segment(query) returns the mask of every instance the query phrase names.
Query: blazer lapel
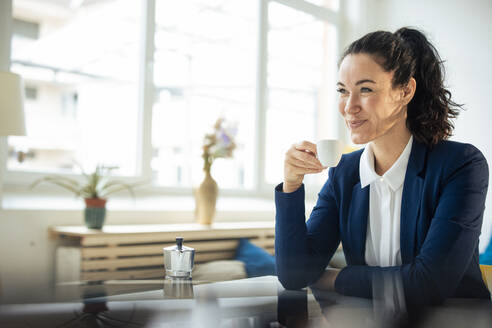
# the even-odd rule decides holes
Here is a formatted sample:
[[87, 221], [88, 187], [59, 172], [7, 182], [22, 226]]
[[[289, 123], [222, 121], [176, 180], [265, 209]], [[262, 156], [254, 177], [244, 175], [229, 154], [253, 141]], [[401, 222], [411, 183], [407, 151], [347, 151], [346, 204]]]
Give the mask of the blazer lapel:
[[352, 195], [348, 217], [348, 226], [349, 228], [348, 235], [350, 239], [349, 244], [352, 251], [354, 264], [365, 265], [365, 245], [367, 228], [367, 224], [369, 205], [369, 185], [362, 189], [361, 189], [360, 181], [352, 188]]
[[414, 139], [405, 177], [402, 196], [400, 223], [400, 244], [402, 263], [407, 263], [411, 262], [414, 256], [415, 252], [416, 230], [421, 201], [423, 184], [423, 179], [419, 174], [423, 168], [427, 150], [425, 145], [418, 142]]

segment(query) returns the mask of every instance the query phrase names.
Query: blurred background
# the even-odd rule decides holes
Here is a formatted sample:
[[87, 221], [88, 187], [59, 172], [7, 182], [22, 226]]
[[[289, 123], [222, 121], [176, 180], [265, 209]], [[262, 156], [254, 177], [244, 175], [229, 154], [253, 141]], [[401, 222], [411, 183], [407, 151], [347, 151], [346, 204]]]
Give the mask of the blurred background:
[[[135, 202], [122, 193], [108, 204], [108, 224], [121, 224], [193, 222], [193, 190], [203, 179], [201, 155], [204, 135], [210, 132], [219, 116], [237, 125], [236, 148], [233, 158], [214, 162], [212, 173], [220, 188], [217, 221], [274, 220], [273, 187], [282, 181], [284, 153], [295, 141], [340, 138], [348, 147], [352, 146], [337, 112], [335, 87], [338, 56], [349, 43], [368, 32], [380, 29], [393, 31], [403, 26], [417, 27], [426, 33], [444, 59], [447, 70], [446, 81], [456, 102], [465, 104], [466, 109], [456, 121], [453, 140], [475, 144], [492, 163], [492, 140], [489, 133], [491, 123], [488, 96], [491, 87], [489, 58], [492, 48], [488, 38], [492, 33], [492, 3], [488, 0], [413, 0], [180, 0], [12, 0], [12, 21], [10, 70], [23, 76], [25, 84], [25, 110], [27, 137], [8, 137], [6, 168], [3, 184], [3, 205], [0, 241], [3, 274], [30, 277], [30, 268], [24, 267], [15, 258], [23, 255], [39, 273], [38, 279], [49, 281], [51, 274], [53, 245], [46, 232], [50, 225], [80, 225], [82, 203], [53, 186], [43, 186], [31, 191], [28, 186], [37, 178], [54, 173], [78, 179], [82, 173], [76, 162], [89, 171], [99, 163], [118, 167], [114, 174], [128, 183], [142, 180], [151, 181], [138, 190]], [[306, 177], [308, 213], [326, 177], [325, 173]], [[488, 197], [480, 246], [482, 252], [490, 239], [492, 222], [492, 200]], [[1, 11], [0, 20], [10, 16], [9, 12]], [[3, 39], [0, 49], [6, 52]]]

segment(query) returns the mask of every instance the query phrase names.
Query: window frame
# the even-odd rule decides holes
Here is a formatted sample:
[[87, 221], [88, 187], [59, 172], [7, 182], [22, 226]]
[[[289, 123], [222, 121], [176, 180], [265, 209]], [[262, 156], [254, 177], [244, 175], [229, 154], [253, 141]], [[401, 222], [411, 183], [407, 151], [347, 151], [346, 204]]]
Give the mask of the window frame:
[[[268, 46], [268, 12], [269, 4], [274, 2], [313, 16], [317, 19], [331, 24], [335, 27], [338, 41], [338, 51], [340, 51], [342, 35], [341, 29], [344, 1], [340, 1], [340, 5], [337, 12], [302, 0], [257, 0], [258, 4], [258, 30], [257, 41], [255, 119], [256, 123], [255, 145], [256, 149], [255, 156], [254, 178], [253, 189], [246, 190], [236, 189], [221, 189], [221, 195], [228, 196], [272, 198], [274, 185], [267, 183], [265, 177], [265, 151], [267, 97], [268, 89], [267, 80]], [[152, 173], [151, 169], [152, 149], [152, 116], [154, 93], [154, 86], [153, 82], [155, 15], [156, 0], [143, 0], [142, 5], [143, 14], [141, 25], [139, 67], [138, 136], [137, 162], [136, 166], [139, 174], [123, 178], [129, 183], [145, 180], [150, 181]], [[4, 185], [4, 191], [26, 191], [33, 181], [53, 172], [12, 171], [6, 170]], [[158, 194], [175, 195], [192, 195], [192, 187], [172, 187], [151, 185], [139, 188], [138, 194], [154, 195]], [[54, 193], [62, 193], [56, 186], [46, 185], [42, 189]], [[55, 173], [64, 176], [83, 181], [80, 174]], [[339, 132], [340, 138], [345, 139], [343, 122], [339, 120]], [[315, 191], [308, 191], [307, 195], [311, 197], [315, 195]], [[8, 158], [4, 158], [5, 166]]]

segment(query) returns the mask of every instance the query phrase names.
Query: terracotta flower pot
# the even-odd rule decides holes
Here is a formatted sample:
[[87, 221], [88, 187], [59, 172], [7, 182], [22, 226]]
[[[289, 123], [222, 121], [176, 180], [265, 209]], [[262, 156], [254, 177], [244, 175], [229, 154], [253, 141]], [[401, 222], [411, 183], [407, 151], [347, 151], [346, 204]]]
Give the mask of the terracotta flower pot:
[[199, 187], [195, 192], [195, 200], [196, 204], [195, 213], [196, 219], [199, 224], [209, 225], [212, 223], [216, 210], [216, 203], [218, 195], [218, 186], [216, 182], [212, 177], [209, 170], [205, 170], [205, 177], [203, 181]]
[[106, 210], [105, 206], [107, 201], [106, 199], [96, 198], [89, 199], [84, 199], [86, 206], [84, 213], [86, 227], [90, 229], [101, 229], [104, 223], [106, 214]]

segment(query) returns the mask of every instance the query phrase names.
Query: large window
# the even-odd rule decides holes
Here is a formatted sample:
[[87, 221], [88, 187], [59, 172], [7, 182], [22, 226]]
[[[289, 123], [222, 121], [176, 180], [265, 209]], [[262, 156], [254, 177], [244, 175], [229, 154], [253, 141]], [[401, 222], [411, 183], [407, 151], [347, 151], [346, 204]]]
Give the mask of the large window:
[[119, 173], [125, 175], [137, 175], [138, 104], [139, 46], [142, 15], [140, 1], [88, 1], [86, 5], [72, 5], [78, 1], [45, 1], [19, 0], [13, 2], [14, 14], [11, 61], [11, 70], [22, 75], [26, 86], [26, 121], [27, 137], [9, 137], [9, 156], [7, 167], [9, 171], [70, 173], [78, 170], [76, 163], [88, 168], [100, 163], [119, 167]]
[[[204, 135], [210, 132], [215, 121], [221, 117], [237, 127], [236, 148], [233, 159], [217, 160], [212, 167], [212, 174], [221, 188], [233, 193], [258, 194], [282, 180], [284, 153], [292, 143], [302, 140], [315, 140], [321, 137], [336, 137], [337, 120], [334, 102], [334, 82], [338, 49], [338, 0], [258, 0], [254, 1], [234, 0], [121, 0], [87, 1], [13, 0], [14, 24], [12, 40], [11, 70], [23, 75], [26, 86], [26, 109], [27, 137], [9, 137], [8, 184], [26, 183], [45, 173], [79, 174], [78, 164], [87, 169], [102, 164], [120, 167], [116, 174], [132, 179], [152, 178], [151, 189], [188, 192], [202, 180], [202, 145]], [[325, 177], [308, 177], [307, 183], [320, 184]]]
[[197, 0], [193, 1], [158, 0], [156, 4], [154, 70], [155, 101], [152, 116], [152, 144], [153, 148], [152, 171], [159, 185], [184, 187], [199, 183], [202, 178], [201, 148], [204, 136], [221, 116], [238, 125], [237, 146], [233, 160], [217, 160], [212, 167], [212, 173], [222, 188], [249, 189], [254, 188], [255, 97], [258, 9], [256, 1], [233, 0], [223, 1]]
[[[321, 137], [337, 138], [336, 114], [333, 104], [333, 88], [336, 69], [337, 43], [336, 27], [332, 23], [320, 20], [308, 13], [300, 11], [276, 2], [271, 2], [268, 11], [269, 27], [268, 38], [267, 95], [268, 101], [266, 111], [266, 181], [271, 184], [277, 183], [283, 179], [283, 163], [285, 151], [295, 142], [306, 140], [313, 141]], [[321, 183], [326, 177], [322, 175], [306, 175], [306, 183]], [[316, 124], [321, 120], [325, 123], [320, 126]]]

